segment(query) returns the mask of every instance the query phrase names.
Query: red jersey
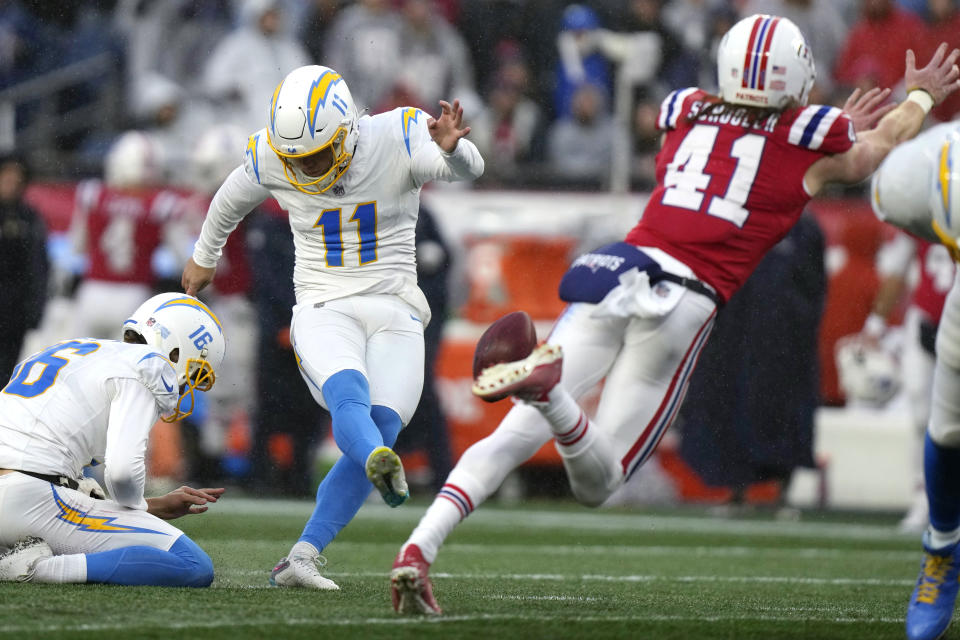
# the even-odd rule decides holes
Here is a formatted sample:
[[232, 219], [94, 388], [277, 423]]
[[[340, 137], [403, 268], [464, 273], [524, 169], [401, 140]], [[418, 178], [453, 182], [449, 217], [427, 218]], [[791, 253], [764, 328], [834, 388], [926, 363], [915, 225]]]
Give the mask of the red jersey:
[[919, 266], [919, 279], [911, 300], [911, 305], [917, 307], [923, 311], [931, 322], [937, 325], [944, 306], [946, 297], [953, 283], [956, 267], [955, 263], [944, 246], [940, 244], [917, 239], [917, 258]]
[[[212, 285], [216, 292], [221, 295], [245, 295], [250, 291], [252, 276], [246, 251], [245, 233], [245, 218], [228, 237], [215, 273]], [[184, 214], [196, 223], [196, 233], [198, 234], [212, 197], [201, 193], [194, 193], [184, 201]]]
[[123, 191], [111, 189], [96, 180], [80, 184], [77, 193], [78, 215], [86, 216], [85, 235], [89, 263], [86, 274], [87, 279], [132, 284], [153, 284], [152, 258], [155, 251], [163, 242], [163, 226], [177, 211], [181, 197], [174, 192], [166, 190]]
[[802, 182], [808, 167], [826, 155], [848, 151], [855, 140], [852, 122], [839, 108], [817, 105], [786, 110], [750, 124], [743, 122], [743, 111], [734, 107], [718, 117], [709, 106], [714, 97], [695, 87], [670, 93], [661, 106], [657, 127], [665, 131], [665, 140], [656, 160], [657, 185], [638, 224], [626, 236], [627, 243], [658, 248], [688, 265], [700, 280], [712, 286], [725, 301], [744, 283], [767, 251], [783, 238], [799, 217], [810, 198]]

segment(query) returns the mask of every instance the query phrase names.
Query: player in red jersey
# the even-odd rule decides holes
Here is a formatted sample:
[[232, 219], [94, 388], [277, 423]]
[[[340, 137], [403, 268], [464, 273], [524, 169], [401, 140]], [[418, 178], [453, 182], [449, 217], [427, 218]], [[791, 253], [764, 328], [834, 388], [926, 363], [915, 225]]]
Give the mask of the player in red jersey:
[[171, 248], [176, 255], [190, 251], [190, 246], [181, 247], [186, 241], [186, 231], [181, 238], [174, 223], [182, 199], [177, 193], [159, 188], [162, 180], [158, 145], [142, 132], [131, 131], [122, 135], [112, 146], [106, 157], [103, 181], [95, 180], [83, 182], [78, 186], [71, 230], [77, 250], [88, 257], [88, 267], [76, 294], [74, 335], [96, 338], [114, 338], [127, 310], [136, 306], [151, 295], [155, 281], [152, 261], [156, 250], [162, 245]]
[[[844, 110], [805, 103], [815, 77], [813, 58], [800, 31], [789, 19], [757, 14], [736, 23], [722, 39], [718, 54], [719, 97], [694, 88], [672, 92], [663, 103], [658, 122], [665, 135], [657, 161], [657, 183], [641, 220], [623, 241], [578, 257], [560, 284], [560, 297], [571, 303], [557, 321], [548, 340], [524, 360], [491, 367], [475, 379], [474, 394], [490, 398], [507, 393], [520, 400], [492, 434], [467, 450], [395, 560], [391, 579], [394, 608], [401, 613], [439, 613], [427, 572], [447, 534], [499, 486], [506, 476], [552, 438], [560, 454], [575, 497], [585, 505], [599, 506], [650, 456], [677, 413], [699, 353], [710, 332], [718, 307], [743, 283], [765, 252], [780, 240], [800, 216], [804, 204], [828, 182], [855, 183], [866, 179], [894, 146], [916, 135], [930, 109], [959, 86], [958, 52], [942, 45], [927, 66], [917, 70], [913, 52], [906, 53], [907, 100], [894, 108], [873, 109], [889, 92], [855, 93]], [[575, 400], [602, 379], [606, 379], [595, 420], [589, 420]]]

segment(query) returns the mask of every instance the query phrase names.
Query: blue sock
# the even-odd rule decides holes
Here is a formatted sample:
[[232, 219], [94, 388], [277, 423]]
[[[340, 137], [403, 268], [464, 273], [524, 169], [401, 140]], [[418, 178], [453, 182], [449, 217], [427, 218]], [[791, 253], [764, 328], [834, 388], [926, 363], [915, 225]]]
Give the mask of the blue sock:
[[87, 554], [87, 582], [133, 586], [206, 587], [212, 583], [214, 576], [212, 561], [203, 550], [185, 535], [181, 535], [168, 551], [146, 546], [134, 546]]
[[383, 439], [371, 416], [370, 392], [368, 382], [360, 372], [348, 369], [336, 373], [325, 382], [322, 388], [323, 395], [331, 415], [333, 436], [339, 448], [346, 456], [363, 469], [368, 456], [374, 449], [383, 445]]
[[389, 447], [393, 446], [403, 425], [399, 415], [393, 410], [387, 407], [379, 405], [374, 405], [371, 409], [371, 416], [381, 434], [384, 445]]
[[308, 542], [321, 552], [351, 520], [363, 504], [372, 489], [372, 485], [366, 476], [364, 465], [359, 465], [346, 456], [342, 456], [334, 465], [321, 482], [317, 491], [315, 509], [306, 524], [299, 540]]
[[960, 525], [960, 449], [941, 446], [932, 441], [928, 433], [925, 440], [924, 462], [926, 490], [930, 509], [930, 522], [934, 529], [943, 532], [955, 531]]

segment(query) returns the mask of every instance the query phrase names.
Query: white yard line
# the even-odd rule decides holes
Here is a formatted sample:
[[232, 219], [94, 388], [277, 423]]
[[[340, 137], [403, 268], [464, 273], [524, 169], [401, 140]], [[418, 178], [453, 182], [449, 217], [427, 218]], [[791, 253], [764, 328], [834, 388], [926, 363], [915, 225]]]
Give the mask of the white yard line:
[[[919, 537], [897, 532], [894, 526], [807, 521], [743, 520], [708, 517], [637, 514], [600, 510], [553, 511], [506, 509], [493, 505], [483, 505], [460, 526], [531, 529], [538, 528], [615, 532], [632, 531], [639, 534], [668, 532], [691, 533], [719, 533], [731, 535], [742, 535], [883, 540], [903, 541]], [[213, 506], [208, 517], [215, 517], [216, 513], [251, 515], [268, 519], [273, 516], [300, 516], [306, 519], [312, 511], [313, 504], [307, 501], [239, 499], [225, 500]], [[376, 521], [405, 522], [415, 526], [427, 508], [407, 506], [394, 510], [380, 504], [367, 502], [355, 517], [361, 521]]]
[[[436, 572], [431, 574], [431, 578], [443, 580], [493, 580], [539, 582], [581, 582], [647, 583], [656, 582], [685, 583], [734, 583], [859, 586], [906, 587], [914, 584], [915, 579], [847, 578], [825, 578], [790, 576], [729, 576], [695, 575], [666, 576], [658, 574], [636, 574], [628, 575], [531, 573], [527, 574], [507, 573], [458, 573]], [[389, 572], [345, 572], [323, 571], [324, 575], [333, 578], [386, 578]], [[269, 577], [269, 570], [262, 570], [221, 569], [218, 574], [224, 576], [260, 576]]]
[[[606, 554], [612, 556], [655, 557], [669, 557], [679, 555], [703, 558], [752, 558], [756, 559], [787, 558], [818, 560], [841, 559], [854, 554], [874, 560], [887, 560], [892, 562], [915, 561], [919, 564], [922, 554], [918, 544], [917, 551], [875, 550], [852, 550], [811, 547], [796, 548], [733, 546], [692, 546], [642, 545], [638, 542], [637, 546], [611, 545], [544, 545], [540, 544], [520, 545], [496, 545], [495, 550], [496, 554], [539, 555], [566, 555], [570, 556]], [[353, 551], [362, 551], [383, 547], [388, 543], [334, 541], [323, 554], [331, 558]], [[450, 543], [443, 546], [440, 553], [440, 558], [459, 553], [490, 553], [491, 545], [467, 543]], [[289, 546], [288, 542], [252, 540], [237, 541], [246, 549], [276, 550], [282, 555]]]

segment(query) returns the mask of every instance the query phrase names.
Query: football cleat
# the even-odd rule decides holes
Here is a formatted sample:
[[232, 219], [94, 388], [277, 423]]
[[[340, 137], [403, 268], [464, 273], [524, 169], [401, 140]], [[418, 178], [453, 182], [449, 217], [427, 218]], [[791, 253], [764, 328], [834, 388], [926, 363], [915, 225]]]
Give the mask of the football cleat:
[[940, 549], [932, 549], [929, 545], [929, 533], [924, 534], [924, 558], [916, 585], [910, 600], [906, 617], [906, 631], [908, 640], [936, 640], [943, 635], [951, 621], [958, 592], [958, 570], [960, 566], [957, 555], [958, 547], [956, 543]]
[[303, 554], [292, 554], [288, 557], [284, 557], [272, 570], [269, 582], [272, 586], [285, 587], [296, 587], [320, 590], [339, 590], [339, 586], [331, 580], [320, 574], [320, 569], [326, 565], [326, 558], [318, 554], [314, 556]]
[[409, 495], [408, 487], [400, 458], [393, 450], [385, 446], [374, 449], [368, 457], [365, 466], [366, 474], [368, 478], [381, 494], [385, 502], [392, 507], [396, 507], [405, 502]]
[[546, 343], [536, 347], [530, 355], [522, 360], [494, 365], [486, 369], [476, 377], [471, 392], [485, 401], [492, 402], [511, 396], [528, 401], [546, 401], [548, 392], [560, 381], [562, 367], [563, 355], [561, 346]]
[[17, 541], [14, 546], [0, 557], [0, 582], [31, 582], [35, 574], [35, 565], [39, 560], [53, 556], [52, 549], [42, 538], [30, 536]]
[[407, 615], [438, 615], [442, 613], [432, 593], [432, 586], [429, 577], [429, 563], [424, 559], [421, 551], [416, 544], [408, 544], [403, 547], [394, 562], [390, 576], [391, 584], [391, 597], [394, 609], [397, 613]]

